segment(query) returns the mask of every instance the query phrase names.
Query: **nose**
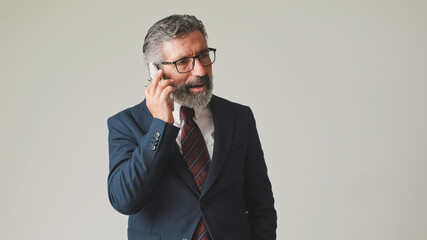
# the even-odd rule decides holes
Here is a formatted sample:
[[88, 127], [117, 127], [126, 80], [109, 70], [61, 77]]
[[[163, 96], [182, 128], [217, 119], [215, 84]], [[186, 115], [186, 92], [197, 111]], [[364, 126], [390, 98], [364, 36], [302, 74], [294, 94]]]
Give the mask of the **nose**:
[[194, 67], [192, 71], [193, 75], [199, 76], [203, 76], [206, 75], [206, 67], [201, 64], [198, 58], [195, 58], [195, 63]]

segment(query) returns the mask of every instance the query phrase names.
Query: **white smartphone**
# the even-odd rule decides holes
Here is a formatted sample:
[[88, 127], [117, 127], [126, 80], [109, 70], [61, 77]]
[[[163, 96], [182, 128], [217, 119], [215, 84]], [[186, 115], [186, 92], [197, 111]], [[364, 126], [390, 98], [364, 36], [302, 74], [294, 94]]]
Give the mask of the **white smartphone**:
[[152, 63], [149, 63], [149, 70], [150, 78], [149, 80], [150, 82], [153, 78], [155, 74], [159, 69]]

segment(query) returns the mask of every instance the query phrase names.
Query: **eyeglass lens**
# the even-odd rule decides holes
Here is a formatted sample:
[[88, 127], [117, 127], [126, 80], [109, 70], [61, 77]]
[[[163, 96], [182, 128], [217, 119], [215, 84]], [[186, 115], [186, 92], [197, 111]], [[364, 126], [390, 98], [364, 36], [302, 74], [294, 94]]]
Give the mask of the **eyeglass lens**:
[[203, 66], [208, 66], [212, 64], [215, 60], [215, 53], [213, 50], [209, 50], [209, 51], [202, 53], [197, 56], [193, 57], [184, 58], [179, 61], [175, 63], [177, 70], [181, 73], [185, 73], [190, 71], [194, 68], [195, 62], [195, 58], [199, 58], [198, 59]]

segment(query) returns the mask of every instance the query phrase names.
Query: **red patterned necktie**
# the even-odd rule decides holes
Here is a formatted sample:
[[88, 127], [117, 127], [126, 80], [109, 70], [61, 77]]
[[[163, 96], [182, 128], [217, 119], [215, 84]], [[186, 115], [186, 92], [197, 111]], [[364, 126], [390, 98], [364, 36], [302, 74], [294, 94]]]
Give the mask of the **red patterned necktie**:
[[[181, 107], [180, 112], [181, 117], [185, 122], [183, 127], [181, 131], [181, 138], [182, 154], [185, 161], [195, 182], [198, 187], [201, 193], [204, 187], [205, 180], [207, 176], [210, 165], [210, 158], [208, 150], [203, 136], [199, 128], [193, 119], [194, 115], [194, 110], [185, 107]], [[209, 240], [211, 239], [203, 219], [201, 219], [197, 226], [193, 235], [193, 240]]]

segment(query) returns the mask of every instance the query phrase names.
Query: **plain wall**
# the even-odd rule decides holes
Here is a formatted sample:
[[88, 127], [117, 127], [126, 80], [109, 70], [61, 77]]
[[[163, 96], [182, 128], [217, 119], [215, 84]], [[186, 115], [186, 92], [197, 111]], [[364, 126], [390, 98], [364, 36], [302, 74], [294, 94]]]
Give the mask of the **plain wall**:
[[427, 106], [427, 2], [423, 0], [364, 0], [342, 1], [310, 0], [288, 1], [172, 1], [42, 0], [38, 1], [2, 0], [0, 6], [0, 190], [0, 239], [126, 239], [127, 217], [116, 212], [108, 202], [106, 181], [108, 172], [107, 118], [121, 110], [141, 102], [148, 75], [141, 52], [143, 39], [149, 27], [158, 20], [173, 13], [194, 14], [204, 22], [209, 35], [209, 45], [218, 49], [214, 72], [214, 94], [250, 106], [254, 111], [274, 191], [278, 216], [278, 239], [296, 240], [427, 239]]

